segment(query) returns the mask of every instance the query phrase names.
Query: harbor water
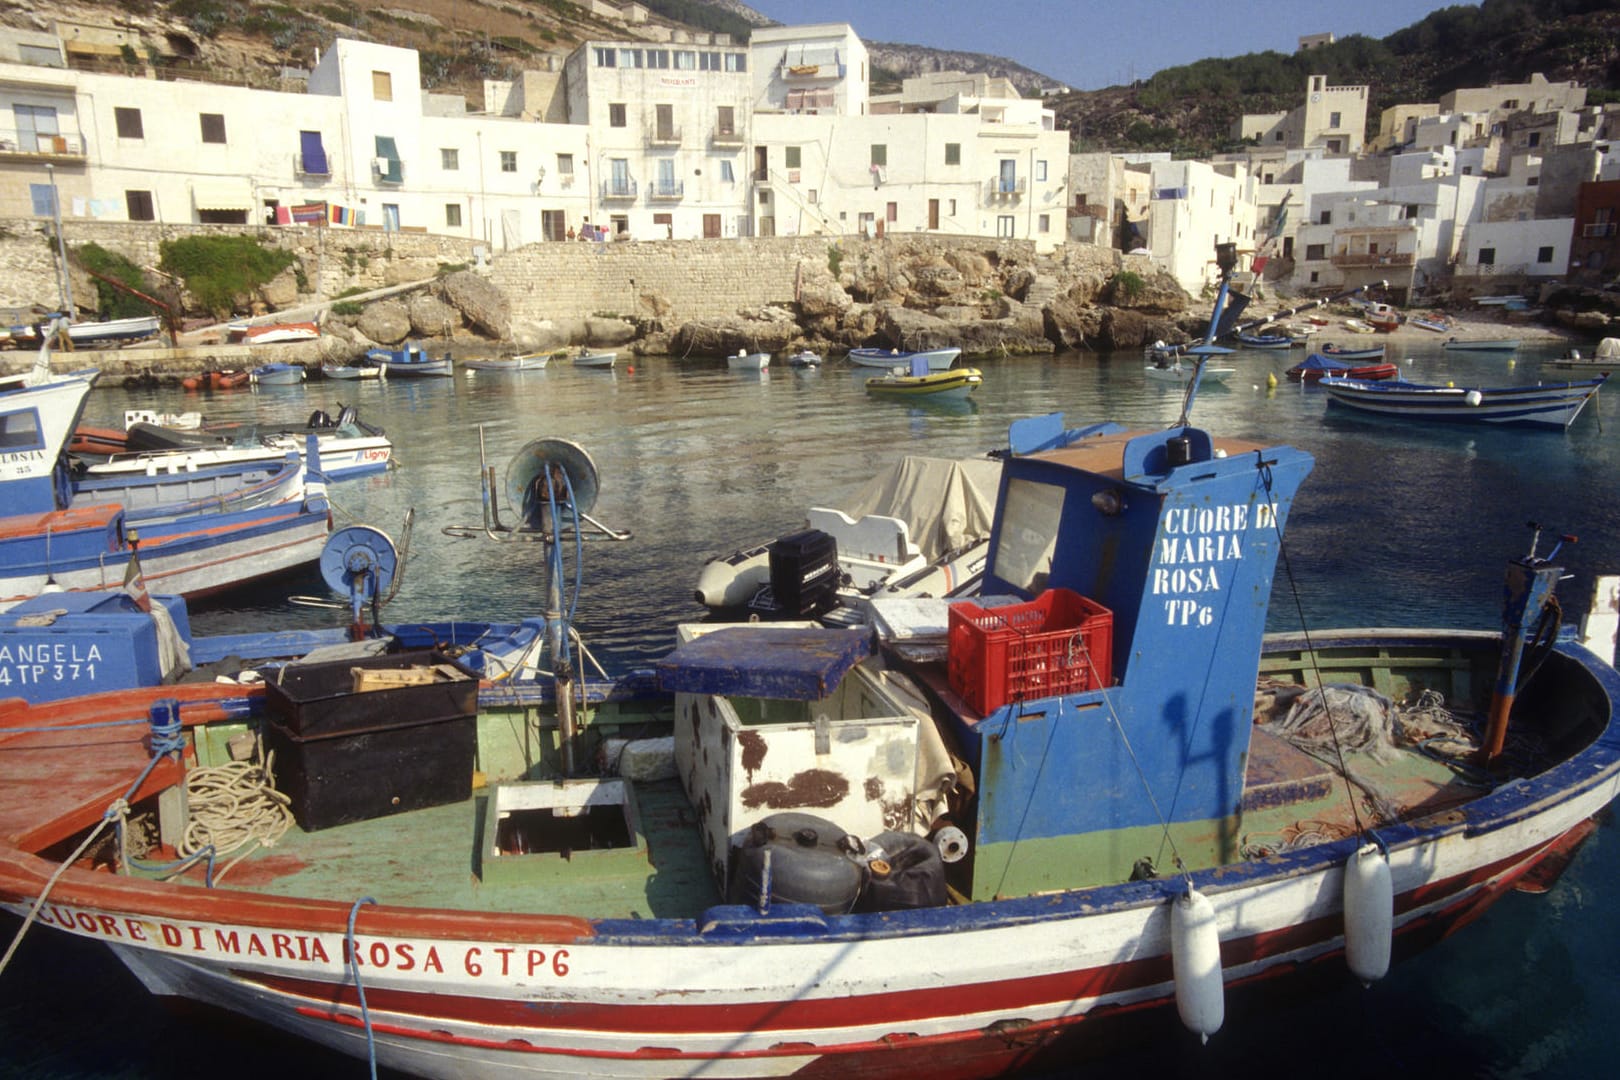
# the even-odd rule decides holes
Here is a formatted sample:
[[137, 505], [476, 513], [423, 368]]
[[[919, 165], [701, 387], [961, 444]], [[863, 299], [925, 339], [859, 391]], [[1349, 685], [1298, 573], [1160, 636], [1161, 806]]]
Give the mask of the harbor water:
[[[586, 545], [577, 624], [591, 652], [612, 668], [647, 665], [672, 645], [676, 624], [704, 616], [691, 595], [702, 560], [800, 528], [807, 506], [840, 506], [875, 472], [905, 453], [964, 458], [1004, 444], [1010, 420], [1060, 410], [1073, 425], [1107, 418], [1145, 429], [1173, 424], [1183, 409], [1182, 388], [1146, 380], [1139, 355], [1067, 354], [977, 362], [985, 381], [971, 402], [934, 405], [870, 398], [861, 372], [835, 360], [818, 369], [728, 370], [724, 360], [633, 359], [605, 372], [560, 365], [523, 373], [458, 372], [454, 378], [364, 384], [327, 382], [205, 395], [112, 388], [93, 393], [85, 420], [112, 426], [127, 408], [201, 411], [208, 420], [300, 425], [314, 411], [352, 404], [394, 439], [397, 469], [331, 488], [338, 524], [372, 524], [401, 541], [407, 511], [415, 511], [404, 576], [386, 620], [513, 619], [540, 613], [545, 602], [539, 545], [446, 537], [445, 527], [481, 524], [480, 447], [500, 482], [502, 514], [507, 461], [532, 438], [567, 438], [588, 450], [601, 476], [594, 517], [634, 538]], [[1221, 360], [1237, 374], [1200, 392], [1191, 419], [1218, 434], [1297, 445], [1317, 457], [1292, 514], [1272, 598], [1270, 629], [1421, 625], [1496, 628], [1504, 561], [1527, 551], [1534, 521], [1548, 538], [1569, 533], [1561, 598], [1569, 618], [1585, 610], [1594, 574], [1619, 572], [1620, 385], [1593, 402], [1568, 431], [1416, 426], [1354, 414], [1282, 376], [1302, 352], [1239, 351]], [[1346, 979], [1310, 996], [1229, 1010], [1225, 1028], [1201, 1047], [1165, 1009], [1159, 1037], [1115, 1064], [1183, 1075], [1362, 1077], [1393, 1069], [1472, 1077], [1607, 1076], [1612, 1056], [1605, 1025], [1620, 1012], [1620, 941], [1607, 922], [1620, 875], [1614, 827], [1604, 824], [1549, 895], [1510, 894], [1476, 923], [1365, 989]], [[288, 1073], [363, 1077], [366, 1065], [213, 1013], [174, 1014], [150, 997], [102, 946], [35, 928], [0, 981], [0, 1078], [284, 1077]], [[327, 593], [314, 570], [193, 608], [194, 634], [340, 623], [345, 612], [288, 604], [288, 596]], [[1437, 344], [1397, 357], [1404, 379], [1494, 385], [1586, 377], [1542, 365], [1561, 345], [1503, 354], [1444, 352]], [[3, 917], [0, 930], [8, 941], [19, 920]]]

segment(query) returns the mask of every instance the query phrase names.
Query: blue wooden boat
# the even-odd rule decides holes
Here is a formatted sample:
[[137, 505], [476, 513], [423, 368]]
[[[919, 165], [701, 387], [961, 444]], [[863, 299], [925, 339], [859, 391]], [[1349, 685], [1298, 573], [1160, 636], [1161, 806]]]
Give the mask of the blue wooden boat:
[[1429, 423], [1477, 423], [1566, 429], [1607, 380], [1607, 374], [1593, 379], [1506, 387], [1466, 387], [1421, 384], [1402, 381], [1372, 382], [1338, 378], [1322, 381], [1333, 403], [1378, 415]]
[[399, 349], [372, 349], [365, 354], [367, 359], [382, 368], [386, 378], [408, 377], [445, 377], [453, 375], [453, 360], [449, 352], [438, 358], [430, 356], [419, 343], [407, 343]]
[[1300, 343], [1288, 335], [1240, 333], [1236, 335], [1236, 340], [1245, 347], [1260, 349], [1289, 349]]
[[[550, 598], [520, 662], [479, 663], [476, 640], [458, 663], [414, 650], [274, 666], [264, 684], [139, 685], [86, 697], [74, 690], [0, 713], [0, 898], [40, 928], [103, 942], [155, 992], [207, 1002], [406, 1073], [492, 1078], [510, 1075], [994, 1077], [1061, 1064], [1133, 1034], [1156, 1008], [1206, 1037], [1224, 1024], [1226, 988], [1292, 987], [1338, 971], [1368, 983], [1392, 960], [1471, 922], [1529, 873], [1567, 858], [1620, 790], [1620, 677], [1609, 659], [1559, 633], [1560, 545], [1510, 559], [1502, 623], [1484, 630], [1325, 630], [1266, 636], [1267, 604], [1311, 454], [1267, 439], [1218, 436], [1183, 416], [1167, 429], [1032, 416], [1009, 429], [981, 596], [909, 607], [879, 631], [763, 624], [687, 627], [655, 669], [598, 688], [578, 678], [563, 559], [588, 519], [596, 478], [559, 453], [534, 457], [507, 480], [557, 528], [546, 552]], [[239, 768], [255, 796], [274, 783], [293, 805], [271, 849], [86, 853], [119, 818], [174, 836], [187, 783], [257, 735], [275, 750], [275, 769]], [[70, 648], [84, 621], [62, 616], [49, 626], [6, 626], [36, 648]], [[381, 566], [348, 551], [334, 561], [361, 612]], [[137, 616], [114, 612], [131, 650], [151, 642]], [[1217, 318], [1237, 252], [1224, 246]], [[353, 650], [391, 642], [358, 625]], [[144, 870], [174, 855], [185, 861], [162, 879]], [[242, 655], [273, 655], [267, 638]]]

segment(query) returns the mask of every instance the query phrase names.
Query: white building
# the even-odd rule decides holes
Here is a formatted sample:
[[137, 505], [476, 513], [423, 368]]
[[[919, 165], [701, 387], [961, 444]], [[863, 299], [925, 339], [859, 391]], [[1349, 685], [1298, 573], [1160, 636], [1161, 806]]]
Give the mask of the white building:
[[613, 235], [649, 239], [750, 235], [746, 164], [753, 89], [748, 49], [730, 44], [728, 35], [714, 35], [703, 43], [685, 42], [652, 45], [639, 41], [592, 41], [581, 45], [564, 63], [568, 120], [589, 132], [587, 171], [594, 205], [592, 223]]
[[848, 23], [756, 28], [750, 36], [754, 110], [816, 115], [862, 115], [868, 112], [870, 78], [867, 49]]
[[1508, 221], [1475, 222], [1463, 229], [1462, 241], [1454, 272], [1457, 278], [1510, 278], [1549, 279], [1567, 274], [1574, 223], [1573, 217]]
[[1253, 248], [1256, 238], [1255, 183], [1246, 166], [1240, 163], [1214, 164], [1184, 161], [1155, 161], [1145, 167], [1150, 173], [1152, 195], [1147, 224], [1147, 247], [1157, 263], [1193, 294], [1219, 278], [1213, 259], [1216, 243], [1233, 242], [1241, 248]]

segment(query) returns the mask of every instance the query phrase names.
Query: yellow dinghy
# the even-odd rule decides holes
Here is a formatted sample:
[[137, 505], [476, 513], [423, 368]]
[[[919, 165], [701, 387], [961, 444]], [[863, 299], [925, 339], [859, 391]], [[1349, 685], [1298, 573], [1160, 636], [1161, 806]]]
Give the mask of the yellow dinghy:
[[872, 394], [904, 398], [925, 397], [932, 399], [964, 399], [982, 384], [982, 374], [977, 368], [953, 368], [941, 371], [926, 371], [921, 374], [893, 374], [868, 378], [865, 389]]

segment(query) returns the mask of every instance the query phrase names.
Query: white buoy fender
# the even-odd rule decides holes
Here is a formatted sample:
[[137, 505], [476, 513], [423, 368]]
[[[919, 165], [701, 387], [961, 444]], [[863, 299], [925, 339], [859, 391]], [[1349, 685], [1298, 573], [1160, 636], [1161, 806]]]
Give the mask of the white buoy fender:
[[1482, 394], [1477, 390], [1470, 390], [1465, 393], [1464, 398], [1465, 402], [1470, 406], [1476, 406], [1480, 405], [1483, 399]]
[[1376, 844], [1368, 843], [1352, 854], [1345, 868], [1343, 901], [1345, 926], [1345, 950], [1347, 963], [1352, 973], [1366, 985], [1386, 975], [1390, 963], [1393, 916], [1393, 893], [1391, 871], [1386, 857]]
[[1176, 1000], [1179, 1014], [1184, 1025], [1205, 1040], [1220, 1028], [1224, 1019], [1224, 992], [1216, 915], [1211, 901], [1191, 888], [1173, 902], [1171, 914], [1171, 948]]

